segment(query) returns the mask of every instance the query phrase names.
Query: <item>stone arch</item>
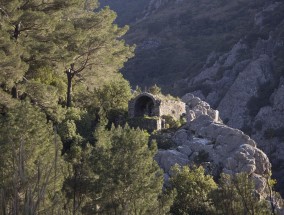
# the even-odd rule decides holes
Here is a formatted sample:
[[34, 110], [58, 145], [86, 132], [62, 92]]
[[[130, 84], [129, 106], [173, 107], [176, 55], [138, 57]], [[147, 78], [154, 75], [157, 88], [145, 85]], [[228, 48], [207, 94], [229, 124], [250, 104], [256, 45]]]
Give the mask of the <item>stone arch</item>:
[[151, 116], [155, 116], [155, 110], [154, 112], [155, 106], [155, 99], [148, 95], [143, 94], [136, 98], [134, 108], [134, 117], [143, 117], [144, 115]]

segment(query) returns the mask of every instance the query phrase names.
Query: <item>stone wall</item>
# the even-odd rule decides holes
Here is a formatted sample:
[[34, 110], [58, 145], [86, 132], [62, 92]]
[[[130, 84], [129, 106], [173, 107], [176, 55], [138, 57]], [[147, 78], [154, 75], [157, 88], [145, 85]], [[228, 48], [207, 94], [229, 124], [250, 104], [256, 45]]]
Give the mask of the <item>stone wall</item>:
[[159, 108], [161, 101], [161, 100], [149, 93], [145, 92], [143, 93], [142, 93], [136, 97], [130, 100], [128, 104], [128, 114], [130, 118], [136, 117], [135, 114], [135, 107], [137, 103], [138, 100], [144, 97], [151, 98], [154, 104], [153, 110], [152, 112], [152, 116], [160, 116], [160, 112]]
[[[175, 120], [179, 120], [182, 115], [186, 113], [186, 106], [184, 102], [175, 100], [171, 100], [165, 97], [161, 96], [161, 97], [154, 95], [150, 93], [144, 92], [129, 101], [128, 114], [131, 121], [136, 122], [132, 125], [135, 127], [139, 127], [148, 130], [161, 130], [165, 126], [165, 122], [160, 118], [164, 115], [168, 116], [172, 116]], [[148, 120], [141, 121], [142, 117]], [[146, 115], [150, 118], [145, 118]], [[152, 119], [152, 121], [148, 119]]]
[[162, 119], [160, 118], [133, 118], [129, 120], [129, 124], [131, 127], [143, 129], [148, 131], [151, 132], [155, 130], [161, 130], [162, 128]]

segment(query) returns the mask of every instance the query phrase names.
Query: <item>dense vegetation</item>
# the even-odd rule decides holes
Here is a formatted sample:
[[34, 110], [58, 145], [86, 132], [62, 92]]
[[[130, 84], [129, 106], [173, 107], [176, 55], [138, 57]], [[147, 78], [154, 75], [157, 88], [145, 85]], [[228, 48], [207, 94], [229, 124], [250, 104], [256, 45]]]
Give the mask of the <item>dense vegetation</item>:
[[[115, 14], [109, 8], [97, 9], [97, 2], [74, 0], [51, 0], [47, 1], [37, 0], [0, 0], [0, 39], [1, 43], [0, 60], [1, 69], [0, 88], [0, 214], [147, 214], [215, 214], [227, 214], [226, 208], [219, 206], [220, 201], [231, 197], [225, 195], [229, 185], [236, 189], [244, 182], [227, 177], [218, 189], [222, 191], [213, 196], [218, 187], [211, 176], [205, 174], [203, 168], [174, 168], [170, 186], [163, 188], [163, 173], [153, 159], [157, 149], [155, 141], [149, 141], [149, 136], [147, 132], [125, 126], [120, 128], [118, 121], [124, 118], [127, 108], [127, 102], [131, 97], [130, 84], [117, 72], [133, 54], [133, 47], [127, 46], [121, 38], [128, 28], [121, 28], [114, 24]], [[250, 183], [245, 196], [238, 190], [233, 190], [232, 209], [235, 214], [258, 214], [270, 211], [270, 205], [260, 204], [254, 193], [254, 185]], [[248, 201], [253, 204], [248, 209], [245, 204]]]

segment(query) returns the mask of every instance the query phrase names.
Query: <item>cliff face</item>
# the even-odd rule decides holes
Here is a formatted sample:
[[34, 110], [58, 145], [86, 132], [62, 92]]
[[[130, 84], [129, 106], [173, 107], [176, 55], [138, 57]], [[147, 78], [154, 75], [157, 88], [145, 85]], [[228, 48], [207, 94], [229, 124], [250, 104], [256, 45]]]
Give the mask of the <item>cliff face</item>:
[[[243, 38], [234, 45], [230, 51], [219, 55], [213, 52], [209, 55], [206, 63], [198, 75], [193, 78], [180, 81], [195, 94], [202, 98], [220, 111], [220, 115], [226, 124], [232, 127], [240, 129], [251, 136], [257, 142], [259, 147], [268, 155], [272, 163], [274, 177], [278, 180], [278, 188], [283, 192], [284, 176], [284, 105], [284, 47], [284, 23], [282, 19], [275, 28], [269, 32], [268, 38], [257, 38], [252, 44], [248, 36]], [[266, 21], [281, 10], [284, 15], [283, 4], [279, 2], [268, 5], [260, 12], [255, 15], [255, 21], [254, 25], [264, 29]]]
[[250, 175], [256, 184], [256, 190], [263, 198], [267, 198], [267, 184], [266, 177], [268, 177], [271, 170], [271, 165], [266, 154], [261, 151], [256, 145], [255, 141], [241, 131], [230, 127], [222, 123], [219, 117], [219, 112], [211, 108], [209, 104], [190, 94], [186, 94], [182, 99], [186, 103], [187, 107], [186, 118], [187, 116], [187, 124], [173, 134], [171, 138], [174, 143], [170, 149], [164, 150], [159, 150], [155, 158], [159, 165], [164, 171], [166, 181], [171, 174], [171, 168], [174, 164], [185, 165], [194, 163], [198, 163], [204, 166], [208, 173], [218, 178], [220, 173], [233, 174], [244, 172]]
[[[278, 180], [278, 187], [284, 196], [284, 72], [284, 1], [253, 0], [239, 1], [216, 0], [184, 1], [153, 0], [137, 1], [141, 5], [133, 11], [130, 0], [123, 5], [129, 12], [134, 11], [135, 19], [129, 20], [131, 29], [125, 39], [130, 43], [137, 43], [136, 57], [127, 63], [123, 72], [125, 76], [133, 85], [148, 86], [156, 83], [161, 86], [164, 90], [181, 96], [189, 91], [220, 111], [220, 117], [226, 125], [243, 131], [257, 141], [258, 147], [266, 153], [272, 162], [273, 176]], [[125, 18], [123, 24], [127, 23], [127, 19]], [[118, 9], [118, 16], [122, 15]], [[115, 4], [112, 9], [116, 9]]]

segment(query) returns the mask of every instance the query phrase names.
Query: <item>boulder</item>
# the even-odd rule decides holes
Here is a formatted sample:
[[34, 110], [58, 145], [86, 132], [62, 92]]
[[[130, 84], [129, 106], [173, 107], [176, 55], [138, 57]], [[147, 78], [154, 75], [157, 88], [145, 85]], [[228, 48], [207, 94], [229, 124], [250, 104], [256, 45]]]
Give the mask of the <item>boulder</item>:
[[192, 151], [189, 145], [185, 144], [181, 146], [178, 146], [177, 151], [181, 152], [181, 153], [186, 155], [188, 158], [192, 153]]
[[219, 112], [216, 110], [211, 109], [210, 105], [199, 98], [194, 96], [193, 94], [185, 94], [182, 98], [183, 102], [185, 102], [187, 106], [186, 107], [187, 111], [186, 116], [188, 122], [190, 122], [199, 117], [199, 116], [206, 115], [210, 117], [213, 121], [218, 122], [222, 120], [219, 117]]
[[188, 157], [184, 154], [175, 150], [159, 150], [157, 154], [156, 154], [154, 158], [159, 165], [164, 171], [166, 173], [170, 174], [171, 167], [176, 164], [183, 166], [189, 163]]
[[173, 140], [178, 146], [181, 145], [182, 145], [190, 140], [191, 136], [189, 132], [188, 134], [188, 131], [184, 129], [181, 129], [176, 132], [175, 133], [173, 139]]

